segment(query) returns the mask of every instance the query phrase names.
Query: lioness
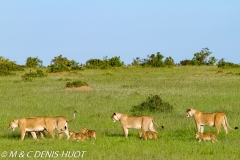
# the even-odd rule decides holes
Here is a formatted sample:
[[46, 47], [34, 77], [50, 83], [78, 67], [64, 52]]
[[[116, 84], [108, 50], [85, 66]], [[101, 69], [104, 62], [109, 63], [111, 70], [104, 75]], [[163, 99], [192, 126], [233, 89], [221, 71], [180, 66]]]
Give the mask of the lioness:
[[92, 139], [93, 137], [96, 141], [96, 133], [98, 133], [94, 130], [89, 130], [86, 128], [82, 128], [81, 130], [81, 134], [82, 133], [86, 134], [87, 138], [88, 139]]
[[[120, 121], [122, 127], [126, 138], [128, 137], [128, 129], [130, 128], [137, 129], [141, 129], [145, 131], [149, 131], [148, 130], [156, 132], [156, 131], [153, 126], [153, 122], [159, 129], [159, 127], [156, 123], [152, 117], [148, 116], [128, 116], [130, 115], [114, 112], [111, 118], [114, 121], [112, 122], [119, 121]], [[164, 128], [162, 125], [162, 129]]]
[[156, 132], [150, 131], [146, 131], [140, 130], [139, 133], [139, 137], [143, 137], [144, 140], [151, 139], [155, 139], [157, 142], [158, 138], [158, 133]]
[[77, 140], [78, 141], [79, 140], [84, 141], [87, 137], [87, 135], [83, 133], [79, 132], [81, 133], [76, 133], [73, 131], [69, 131], [69, 135], [71, 138], [71, 140]]
[[215, 134], [211, 133], [202, 133], [198, 132], [195, 134], [195, 138], [200, 140], [199, 141], [200, 143], [202, 139], [205, 143], [206, 140], [212, 140], [213, 144], [215, 142], [213, 141], [218, 141]]
[[74, 120], [75, 118], [76, 110], [74, 113], [74, 117], [72, 120], [68, 120], [64, 117], [60, 116], [54, 117], [46, 117], [48, 116], [43, 117], [39, 117], [23, 118], [15, 120], [13, 120], [9, 125], [9, 129], [10, 127], [13, 131], [18, 127], [20, 128], [21, 140], [23, 140], [25, 136], [26, 132], [31, 132], [32, 135], [34, 139], [37, 139], [36, 135], [35, 131], [36, 132], [40, 131], [40, 133], [44, 131], [45, 130], [51, 135], [54, 140], [55, 138], [54, 129], [58, 129], [59, 139], [63, 138], [62, 137], [62, 132], [63, 132], [67, 135], [67, 139], [69, 139], [68, 126], [67, 126], [69, 121], [70, 122]]
[[[211, 113], [204, 113], [193, 108], [189, 108], [191, 109], [187, 109], [186, 113], [187, 115], [187, 117], [193, 116], [194, 117], [197, 129], [197, 131], [203, 133], [204, 129], [204, 125], [213, 126], [215, 126], [219, 135], [221, 127], [222, 124], [225, 130], [226, 134], [228, 134], [228, 128], [233, 130], [229, 125], [225, 113], [221, 112]], [[238, 127], [235, 127], [235, 129], [238, 129]]]

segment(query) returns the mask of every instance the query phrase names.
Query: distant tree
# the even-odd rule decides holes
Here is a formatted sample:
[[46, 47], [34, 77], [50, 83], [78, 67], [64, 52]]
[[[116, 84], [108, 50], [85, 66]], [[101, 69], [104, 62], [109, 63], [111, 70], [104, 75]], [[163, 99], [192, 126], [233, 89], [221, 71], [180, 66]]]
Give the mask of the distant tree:
[[141, 63], [141, 59], [138, 57], [135, 58], [137, 59], [133, 59], [132, 66], [139, 66]]
[[95, 69], [97, 68], [104, 69], [111, 67], [119, 67], [124, 66], [124, 62], [121, 61], [119, 56], [116, 56], [109, 59], [107, 56], [102, 59], [104, 60], [96, 59], [91, 59], [87, 61], [85, 66], [86, 68]]
[[87, 61], [85, 65], [86, 68], [91, 69], [101, 68], [102, 64], [103, 66], [103, 61], [99, 59], [91, 59]]
[[189, 65], [191, 64], [191, 60], [186, 60], [188, 59], [180, 61], [180, 65], [184, 66]]
[[217, 61], [218, 60], [214, 57], [210, 57], [207, 63], [209, 65], [213, 66]]
[[26, 65], [25, 63], [26, 67], [32, 68], [41, 67], [44, 65], [42, 65], [42, 61], [37, 57], [28, 57], [26, 61]]
[[78, 63], [73, 60], [69, 60], [65, 57], [62, 57], [62, 55], [57, 56], [59, 57], [53, 57], [55, 58], [51, 61], [51, 65], [48, 66], [48, 72], [57, 72], [68, 71], [72, 70], [81, 69], [81, 68], [78, 64]]
[[206, 65], [207, 63], [207, 57], [213, 52], [210, 52], [208, 48], [204, 48], [199, 52], [195, 53], [193, 58], [192, 61], [192, 65], [198, 64], [199, 65]]
[[110, 66], [113, 67], [119, 67], [124, 66], [124, 61], [123, 63], [120, 59], [120, 56], [117, 56], [113, 57], [109, 59], [108, 60]]
[[167, 66], [174, 66], [175, 65], [174, 61], [172, 57], [166, 57], [166, 59], [164, 61], [164, 65]]
[[164, 65], [163, 60], [164, 56], [159, 52], [157, 52], [156, 56], [155, 54], [151, 54], [150, 57], [148, 54], [148, 58], [143, 59], [142, 63], [141, 64], [142, 66], [146, 66], [159, 67], [163, 67]]
[[236, 68], [240, 67], [240, 65], [239, 64], [235, 64], [230, 62], [225, 62], [224, 58], [223, 58], [219, 60], [217, 66], [223, 68]]

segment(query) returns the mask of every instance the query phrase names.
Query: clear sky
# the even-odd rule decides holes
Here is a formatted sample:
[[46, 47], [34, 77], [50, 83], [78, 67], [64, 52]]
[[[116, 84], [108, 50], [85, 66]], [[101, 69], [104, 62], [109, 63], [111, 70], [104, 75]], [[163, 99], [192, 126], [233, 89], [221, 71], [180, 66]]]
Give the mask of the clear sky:
[[219, 60], [223, 58], [228, 62], [240, 64], [240, 0], [200, 0], [196, 1], [184, 0], [77, 0], [0, 0], [0, 55], [13, 61], [21, 65], [25, 65], [27, 57], [37, 57], [42, 60], [44, 66], [50, 65], [51, 60], [60, 55], [69, 59], [84, 64], [88, 60], [94, 58], [102, 59], [107, 56], [109, 58], [117, 56], [126, 64], [131, 64], [136, 57], [143, 59], [152, 54], [160, 52], [165, 58], [171, 56], [176, 64], [183, 60], [193, 58], [194, 53], [201, 51], [202, 48], [208, 47], [214, 57]]

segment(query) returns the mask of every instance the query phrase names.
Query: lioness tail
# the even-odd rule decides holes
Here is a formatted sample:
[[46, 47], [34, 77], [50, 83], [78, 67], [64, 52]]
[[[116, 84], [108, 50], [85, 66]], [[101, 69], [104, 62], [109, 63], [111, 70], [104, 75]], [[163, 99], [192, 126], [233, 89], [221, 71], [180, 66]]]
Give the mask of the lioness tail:
[[157, 123], [153, 120], [153, 122], [158, 128], [162, 130], [163, 128], [164, 130], [164, 126], [160, 126], [162, 127], [160, 128]]
[[239, 128], [237, 127], [234, 128], [234, 129], [229, 126], [226, 115], [224, 118], [225, 118], [225, 121], [228, 128], [232, 130], [237, 129]]
[[73, 119], [72, 120], [68, 120], [67, 122], [71, 122], [75, 119], [76, 115], [76, 113], [78, 112], [74, 111]]

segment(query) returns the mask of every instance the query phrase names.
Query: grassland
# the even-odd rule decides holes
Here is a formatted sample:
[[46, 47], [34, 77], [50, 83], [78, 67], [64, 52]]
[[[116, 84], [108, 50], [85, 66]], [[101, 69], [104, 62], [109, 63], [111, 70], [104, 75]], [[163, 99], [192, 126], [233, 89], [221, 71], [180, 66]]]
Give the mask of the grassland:
[[[199, 143], [194, 137], [196, 129], [193, 118], [187, 118], [185, 114], [186, 109], [192, 107], [205, 112], [223, 111], [227, 114], [229, 123], [231, 127], [239, 126], [240, 118], [240, 69], [222, 69], [215, 67], [202, 67], [147, 68], [136, 68], [130, 67], [105, 70], [85, 70], [77, 72], [65, 73], [53, 73], [44, 78], [37, 78], [30, 82], [26, 82], [22, 81], [21, 77], [26, 72], [17, 72], [17, 76], [12, 76], [0, 77], [0, 104], [1, 108], [0, 119], [0, 153], [7, 152], [7, 157], [1, 157], [1, 159], [102, 159], [197, 159], [215, 160], [236, 159], [240, 159], [240, 149], [239, 144], [240, 130], [230, 130], [228, 135], [225, 134], [224, 130], [218, 135], [219, 143], [213, 143], [209, 142]], [[74, 122], [69, 123], [69, 130], [79, 131], [83, 127], [96, 130], [98, 132], [96, 141], [73, 142], [67, 141], [65, 136], [63, 140], [52, 140], [47, 133], [46, 139], [33, 140], [32, 136], [26, 136], [25, 141], [20, 141], [20, 135], [19, 130], [12, 132], [7, 128], [10, 121], [23, 117], [46, 116], [54, 116], [61, 115], [71, 119], [75, 110], [78, 112]], [[165, 126], [164, 130], [158, 131], [160, 137], [158, 142], [151, 140], [145, 141], [138, 139], [137, 130], [129, 130], [129, 139], [124, 138], [120, 123], [113, 123], [110, 118], [113, 112], [119, 112], [131, 114], [130, 110], [132, 106], [137, 105], [146, 100], [149, 94], [156, 95], [160, 95], [163, 100], [170, 103], [174, 108], [173, 113], [152, 113], [151, 115], [159, 125]], [[76, 80], [86, 81], [92, 89], [90, 90], [65, 90], [66, 82]], [[205, 127], [206, 132], [212, 132], [216, 133], [216, 129], [212, 127]], [[44, 151], [57, 153], [50, 156], [44, 155]], [[9, 156], [10, 152], [17, 152], [15, 158]], [[86, 151], [83, 157], [78, 155], [81, 151]]]

